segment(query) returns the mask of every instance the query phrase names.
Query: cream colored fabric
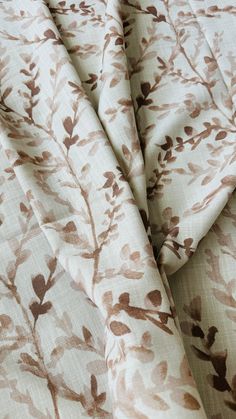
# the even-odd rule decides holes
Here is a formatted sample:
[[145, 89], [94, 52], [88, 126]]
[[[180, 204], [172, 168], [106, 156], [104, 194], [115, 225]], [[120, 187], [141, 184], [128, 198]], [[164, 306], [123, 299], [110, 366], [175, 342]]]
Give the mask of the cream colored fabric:
[[193, 0], [92, 0], [78, 1], [9, 0], [0, 3], [0, 74], [1, 92], [0, 171], [0, 418], [76, 419], [85, 417], [155, 419], [234, 419], [236, 412], [236, 328], [236, 203], [234, 191], [236, 180], [235, 104], [236, 66], [236, 8], [233, 1]]

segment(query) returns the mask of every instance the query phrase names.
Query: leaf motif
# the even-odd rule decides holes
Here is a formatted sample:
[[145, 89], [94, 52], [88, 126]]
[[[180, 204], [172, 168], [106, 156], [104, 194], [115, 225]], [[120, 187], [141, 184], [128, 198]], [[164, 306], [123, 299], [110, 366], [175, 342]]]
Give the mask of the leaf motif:
[[196, 325], [194, 325], [192, 329], [192, 336], [201, 338], [202, 340], [204, 337], [204, 333], [200, 326]]
[[152, 372], [151, 377], [152, 380], [155, 385], [159, 386], [163, 385], [167, 375], [168, 366], [167, 361], [161, 361], [154, 369]]
[[122, 147], [122, 151], [126, 160], [130, 161], [132, 159], [132, 155], [130, 151], [127, 146], [123, 144]]
[[123, 45], [123, 41], [122, 37], [118, 37], [115, 42], [115, 45]]
[[71, 117], [67, 117], [63, 122], [63, 126], [64, 126], [66, 132], [71, 136], [73, 131], [74, 125], [73, 127], [73, 123]]
[[210, 361], [210, 355], [209, 355], [206, 353], [197, 348], [196, 346], [192, 345], [191, 344], [191, 348], [197, 357], [202, 360], [206, 361]]
[[194, 173], [198, 173], [202, 171], [202, 170], [201, 166], [197, 165], [198, 164], [188, 163], [188, 166], [191, 172]]
[[225, 352], [221, 352], [215, 353], [211, 355], [211, 359], [213, 366], [215, 370], [219, 376], [224, 377], [226, 376], [226, 365], [227, 351], [223, 351]]
[[141, 90], [145, 98], [146, 97], [147, 97], [149, 93], [151, 88], [151, 84], [149, 82], [145, 82], [141, 84]]
[[185, 133], [190, 136], [191, 136], [193, 132], [193, 128], [190, 126], [185, 126], [184, 129]]
[[[165, 143], [161, 145], [162, 150], [166, 151], [170, 149], [173, 145], [173, 141], [171, 137], [167, 135], [165, 137], [166, 142]], [[169, 210], [172, 214], [172, 208], [169, 207], [167, 208], [163, 211], [163, 214], [166, 213], [164, 212]], [[168, 218], [170, 218], [169, 216]]]
[[87, 371], [92, 374], [96, 372], [96, 375], [101, 375], [105, 373], [107, 373], [107, 366], [105, 361], [103, 360], [99, 360], [99, 359], [97, 360], [88, 362], [86, 366]]
[[189, 306], [185, 305], [184, 305], [183, 309], [193, 320], [201, 322], [201, 297], [199, 296], [197, 296], [193, 298], [190, 303]]
[[152, 6], [148, 6], [150, 7], [147, 7], [148, 12], [153, 15], [156, 16], [157, 16], [157, 11], [156, 7]]
[[123, 335], [131, 332], [131, 331], [127, 325], [121, 322], [117, 321], [112, 321], [110, 324], [110, 328], [114, 335], [118, 336], [122, 336]]
[[43, 304], [39, 304], [39, 303], [35, 301], [36, 302], [31, 303], [29, 307], [36, 321], [38, 319], [39, 315], [41, 315], [47, 313], [47, 311], [49, 311], [52, 306], [52, 303], [50, 301], [46, 302]]
[[201, 184], [202, 185], [207, 185], [210, 181], [211, 183], [211, 181], [213, 178], [214, 171], [213, 174], [205, 176], [202, 181]]
[[4, 329], [12, 329], [13, 324], [12, 320], [8, 315], [4, 314], [0, 315], [0, 325], [1, 331]]
[[154, 290], [152, 291], [147, 294], [147, 298], [151, 301], [152, 305], [156, 307], [161, 305], [162, 301], [162, 299], [161, 292], [158, 290]]
[[188, 336], [192, 336], [192, 329], [194, 325], [194, 323], [187, 321], [183, 321], [180, 323], [181, 331]]
[[234, 175], [229, 175], [225, 176], [222, 180], [221, 178], [221, 183], [224, 185], [228, 186], [232, 186], [235, 187], [236, 183], [236, 176]]
[[130, 269], [125, 269], [127, 270], [122, 271], [124, 277], [128, 279], [141, 279], [143, 277], [144, 273], [142, 272], [135, 271]]
[[222, 291], [215, 288], [212, 289], [214, 295], [218, 301], [219, 301], [223, 304], [228, 306], [236, 308], [236, 302], [232, 296]]
[[29, 354], [25, 353], [21, 353], [20, 355], [21, 361], [28, 365], [32, 366], [39, 367], [39, 365], [37, 361], [32, 358]]
[[116, 86], [120, 81], [120, 77], [113, 77], [110, 83], [109, 87], [111, 88]]
[[200, 409], [200, 405], [196, 398], [189, 393], [184, 391], [180, 389], [175, 389], [171, 394], [171, 399], [173, 400], [179, 405], [185, 408], [185, 409], [194, 410], [198, 410]]
[[224, 400], [225, 405], [229, 407], [231, 410], [236, 411], [236, 403], [229, 400]]
[[12, 90], [12, 87], [7, 87], [9, 88], [6, 88], [1, 97], [3, 102], [4, 102], [4, 100], [8, 97]]
[[226, 379], [223, 377], [211, 374], [208, 374], [207, 376], [207, 380], [211, 387], [212, 387], [221, 392], [228, 391], [230, 391], [230, 387]]
[[17, 261], [18, 263], [18, 265], [23, 264], [31, 255], [31, 251], [28, 249], [23, 249], [18, 257]]
[[97, 381], [95, 375], [91, 375], [90, 383], [91, 385], [91, 395], [92, 395], [95, 400], [97, 396]]
[[92, 335], [90, 331], [84, 326], [83, 325], [82, 330], [85, 342], [88, 343], [90, 343], [92, 338]]
[[79, 135], [76, 135], [72, 137], [66, 137], [63, 142], [66, 148], [68, 149], [77, 142], [79, 137], [77, 136]]
[[46, 285], [44, 276], [41, 274], [40, 274], [36, 276], [32, 279], [32, 285], [35, 293], [41, 301], [43, 298], [46, 292]]
[[119, 297], [119, 303], [124, 305], [127, 306], [129, 305], [130, 298], [129, 297], [129, 293], [125, 292], [127, 293], [122, 293]]
[[50, 257], [47, 261], [47, 265], [50, 272], [52, 274], [54, 273], [57, 265], [57, 258]]
[[214, 344], [215, 340], [215, 336], [218, 331], [218, 330], [215, 326], [211, 326], [208, 330], [207, 339], [207, 348], [209, 348]]
[[50, 29], [49, 29], [44, 32], [44, 36], [48, 39], [56, 39], [56, 36], [54, 32]]
[[71, 221], [67, 223], [63, 229], [63, 230], [65, 233], [69, 233], [77, 231], [75, 223], [72, 221]]
[[216, 141], [224, 139], [227, 135], [227, 132], [225, 131], [219, 131], [215, 138]]
[[114, 173], [112, 172], [106, 172], [102, 175], [107, 178], [107, 180], [103, 186], [103, 188], [107, 188], [111, 187], [114, 181], [115, 177]]
[[22, 213], [27, 214], [29, 211], [25, 204], [21, 202], [20, 205], [20, 209]]

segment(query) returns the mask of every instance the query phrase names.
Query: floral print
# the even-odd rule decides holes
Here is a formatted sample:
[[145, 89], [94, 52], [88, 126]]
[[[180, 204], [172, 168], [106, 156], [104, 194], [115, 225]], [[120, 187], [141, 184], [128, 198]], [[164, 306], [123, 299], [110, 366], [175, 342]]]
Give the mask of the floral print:
[[1, 418], [135, 418], [232, 419], [236, 410], [236, 372], [234, 342], [236, 315], [236, 284], [235, 271], [236, 249], [236, 205], [234, 189], [236, 184], [236, 134], [235, 90], [236, 52], [233, 40], [236, 35], [236, 7], [227, 0], [114, 0], [80, 1], [8, 0], [0, 3], [0, 361]]

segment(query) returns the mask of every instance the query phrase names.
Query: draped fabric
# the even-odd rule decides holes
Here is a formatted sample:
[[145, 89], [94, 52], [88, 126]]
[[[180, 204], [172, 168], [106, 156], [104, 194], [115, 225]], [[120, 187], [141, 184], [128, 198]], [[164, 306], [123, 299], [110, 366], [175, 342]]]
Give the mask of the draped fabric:
[[234, 419], [236, 414], [236, 197], [234, 190], [236, 183], [236, 7], [234, 0], [6, 0], [0, 3], [0, 256], [0, 418], [76, 419], [85, 417], [127, 419]]

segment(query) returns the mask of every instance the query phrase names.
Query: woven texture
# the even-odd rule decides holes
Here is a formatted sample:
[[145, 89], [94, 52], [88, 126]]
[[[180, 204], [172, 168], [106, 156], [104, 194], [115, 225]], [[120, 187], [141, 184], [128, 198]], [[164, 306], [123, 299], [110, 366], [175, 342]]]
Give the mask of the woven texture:
[[234, 192], [236, 182], [236, 8], [234, 0], [48, 0], [0, 0], [0, 344], [0, 419], [76, 419], [85, 417], [119, 419], [234, 419], [236, 414], [236, 199]]

